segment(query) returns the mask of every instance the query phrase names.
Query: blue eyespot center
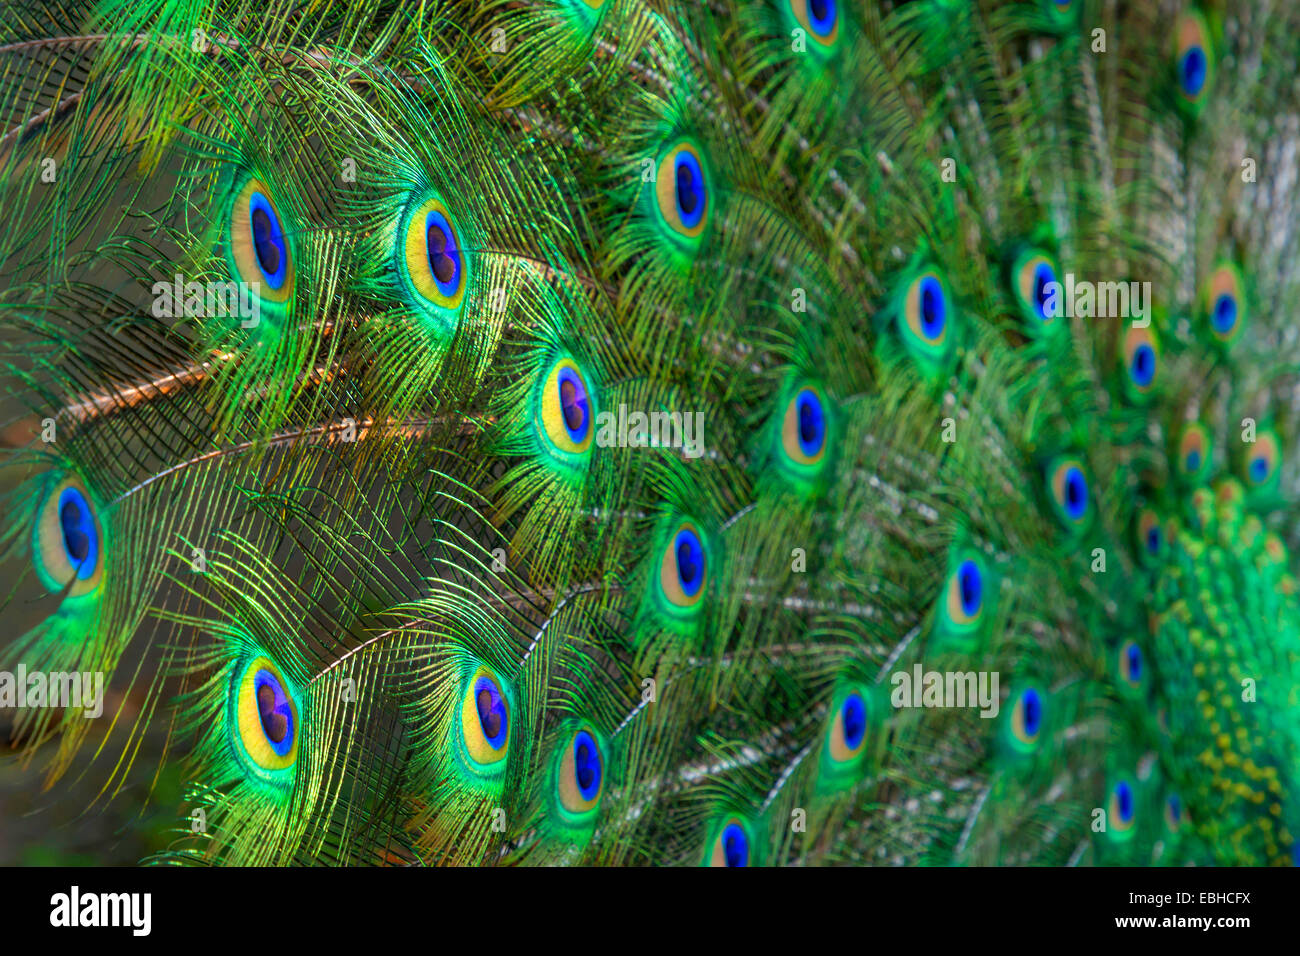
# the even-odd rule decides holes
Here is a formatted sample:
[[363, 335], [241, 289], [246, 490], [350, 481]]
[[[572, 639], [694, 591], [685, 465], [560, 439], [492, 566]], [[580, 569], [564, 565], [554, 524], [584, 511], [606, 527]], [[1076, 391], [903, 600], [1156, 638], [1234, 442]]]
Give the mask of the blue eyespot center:
[[748, 865], [749, 857], [749, 851], [748, 838], [743, 828], [738, 823], [730, 823], [725, 827], [722, 837], [724, 859], [727, 867], [744, 867]]
[[69, 486], [60, 493], [58, 505], [60, 525], [64, 550], [70, 565], [74, 566], [78, 579], [85, 580], [92, 576], [97, 566], [99, 542], [94, 520], [89, 503], [78, 489]]
[[822, 37], [828, 36], [833, 30], [835, 26], [837, 13], [836, 0], [809, 0], [807, 8], [809, 14], [810, 26], [816, 35]]
[[436, 209], [428, 211], [426, 218], [426, 236], [427, 258], [439, 292], [448, 297], [454, 296], [459, 287], [462, 264], [460, 250], [457, 248], [454, 231], [445, 216]]
[[1036, 689], [1030, 688], [1025, 691], [1022, 697], [1022, 709], [1023, 726], [1025, 734], [1030, 737], [1036, 736], [1040, 728], [1042, 715], [1042, 704], [1040, 696]]
[[920, 300], [920, 315], [922, 331], [926, 338], [932, 340], [938, 338], [943, 331], [946, 317], [946, 304], [943, 289], [938, 280], [932, 276], [927, 276], [921, 281]]
[[292, 707], [280, 680], [269, 670], [263, 667], [254, 675], [254, 688], [261, 727], [275, 755], [284, 756], [289, 753], [293, 743], [294, 732]]
[[1078, 520], [1086, 512], [1088, 491], [1086, 479], [1079, 468], [1071, 467], [1067, 473], [1064, 484], [1065, 508], [1067, 515], [1072, 519]]
[[1235, 326], [1237, 321], [1237, 304], [1235, 298], [1228, 294], [1222, 294], [1216, 299], [1212, 313], [1212, 321], [1214, 329], [1221, 334], [1229, 333]]
[[1261, 483], [1267, 478], [1269, 470], [1269, 464], [1267, 460], [1264, 456], [1257, 456], [1251, 460], [1249, 468], [1250, 477], [1255, 484]]
[[705, 558], [699, 538], [694, 532], [688, 529], [683, 529], [675, 536], [674, 547], [676, 552], [678, 580], [683, 592], [689, 597], [695, 596], [699, 591], [703, 583]]
[[592, 800], [600, 790], [602, 770], [599, 752], [594, 739], [590, 733], [584, 730], [576, 735], [573, 746], [575, 776], [581, 798], [586, 801]]
[[1199, 94], [1204, 86], [1207, 75], [1208, 62], [1204, 50], [1199, 46], [1193, 46], [1184, 53], [1179, 65], [1181, 82], [1184, 92], [1190, 96], [1195, 96]]
[[1135, 351], [1132, 361], [1132, 374], [1134, 382], [1140, 387], [1144, 387], [1150, 384], [1154, 377], [1156, 364], [1154, 351], [1150, 345], [1142, 344]]
[[1167, 806], [1169, 814], [1171, 820], [1176, 824], [1181, 820], [1181, 800], [1175, 795], [1171, 795], [1167, 801]]
[[1121, 822], [1127, 823], [1132, 819], [1134, 810], [1133, 793], [1128, 783], [1122, 781], [1116, 785], [1115, 794], [1117, 808]]
[[481, 730], [489, 745], [494, 749], [499, 750], [504, 746], [508, 732], [508, 715], [504, 698], [496, 684], [489, 677], [481, 676], [476, 681], [474, 689], [476, 707]]
[[285, 281], [287, 274], [288, 258], [286, 244], [280, 222], [268, 198], [262, 192], [254, 191], [249, 198], [249, 214], [254, 252], [260, 270], [269, 286], [274, 290], [280, 289]]
[[1149, 553], [1153, 555], [1159, 552], [1161, 545], [1161, 538], [1159, 528], [1153, 527], [1148, 530], [1146, 538], [1146, 546]]
[[865, 704], [859, 692], [852, 692], [845, 700], [841, 709], [841, 714], [845, 746], [854, 751], [862, 742], [865, 736], [866, 728], [866, 719]]
[[825, 415], [820, 401], [812, 389], [805, 389], [796, 398], [797, 407], [800, 451], [806, 456], [813, 457], [821, 451], [825, 438]]
[[586, 439], [590, 429], [590, 404], [585, 386], [580, 376], [571, 369], [562, 367], [558, 377], [558, 386], [561, 410], [566, 430], [570, 439], [576, 443], [581, 443]]
[[1045, 321], [1052, 317], [1047, 316], [1046, 304], [1048, 297], [1048, 285], [1056, 281], [1056, 276], [1052, 267], [1045, 263], [1041, 263], [1035, 268], [1034, 285], [1034, 305], [1039, 317]]
[[674, 172], [676, 183], [676, 201], [678, 214], [683, 225], [688, 229], [697, 226], [701, 220], [704, 210], [706, 194], [702, 170], [696, 157], [690, 152], [684, 149], [678, 152], [674, 161]]
[[1189, 472], [1194, 472], [1200, 469], [1201, 463], [1201, 455], [1199, 451], [1192, 450], [1186, 455], [1186, 467]]
[[982, 601], [982, 576], [978, 567], [973, 560], [966, 560], [960, 566], [958, 572], [958, 586], [962, 611], [968, 617], [973, 617], [980, 609]]

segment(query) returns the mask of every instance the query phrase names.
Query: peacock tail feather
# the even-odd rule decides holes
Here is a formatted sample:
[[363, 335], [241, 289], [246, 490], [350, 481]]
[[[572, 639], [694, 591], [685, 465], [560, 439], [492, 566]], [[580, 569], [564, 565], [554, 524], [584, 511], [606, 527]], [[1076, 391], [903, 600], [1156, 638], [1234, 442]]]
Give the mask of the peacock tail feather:
[[[175, 825], [151, 862], [178, 864], [1285, 864], [1300, 850], [1300, 611], [1296, 591], [1300, 353], [1298, 9], [1288, 3], [934, 0], [846, 3], [835, 0], [381, 0], [247, 3], [242, 0], [18, 0], [0, 20], [0, 565], [3, 569], [0, 698], [13, 754], [60, 801], [76, 779], [93, 781], [95, 804], [145, 796], [127, 783], [141, 772]], [[112, 690], [98, 719], [53, 698], [62, 675], [101, 675]], [[49, 675], [47, 699], [18, 694], [18, 673]], [[175, 764], [186, 783], [178, 805], [158, 781]]]

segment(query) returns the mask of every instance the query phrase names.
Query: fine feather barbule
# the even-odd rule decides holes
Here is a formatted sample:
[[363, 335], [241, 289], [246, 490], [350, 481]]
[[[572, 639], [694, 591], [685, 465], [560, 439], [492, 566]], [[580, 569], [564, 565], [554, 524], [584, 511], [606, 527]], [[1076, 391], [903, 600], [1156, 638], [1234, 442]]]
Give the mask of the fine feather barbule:
[[[0, 694], [14, 751], [60, 802], [84, 779], [111, 805], [142, 766], [173, 825], [149, 861], [168, 864], [782, 865], [789, 864], [1275, 864], [1292, 862], [1300, 835], [1296, 521], [1300, 274], [1295, 267], [1298, 13], [1284, 5], [927, 0], [913, 2], [544, 0], [534, 3], [271, 3], [257, 14], [226, 1], [20, 3], [0, 27], [0, 553], [4, 582], [2, 671], [105, 675], [103, 717]], [[155, 786], [163, 759], [185, 782], [179, 798]]]

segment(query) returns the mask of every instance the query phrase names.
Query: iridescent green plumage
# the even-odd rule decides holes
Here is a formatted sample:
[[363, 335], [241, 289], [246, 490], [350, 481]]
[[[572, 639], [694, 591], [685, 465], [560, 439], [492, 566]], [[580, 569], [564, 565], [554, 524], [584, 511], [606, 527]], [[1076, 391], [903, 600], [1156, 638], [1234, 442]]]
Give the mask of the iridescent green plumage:
[[0, 328], [3, 393], [0, 530], [8, 626], [0, 670], [103, 672], [112, 690], [101, 725], [71, 709], [17, 707], [9, 732], [61, 801], [79, 776], [116, 795], [136, 767], [179, 760], [187, 785], [162, 862], [206, 864], [1253, 864], [1289, 862], [1296, 848], [1300, 626], [1295, 585], [1297, 384], [1294, 152], [1296, 12], [1168, 2], [1118, 7], [1089, 0], [697, 3], [577, 0], [506, 3], [147, 3], [23, 4], [0, 27]]

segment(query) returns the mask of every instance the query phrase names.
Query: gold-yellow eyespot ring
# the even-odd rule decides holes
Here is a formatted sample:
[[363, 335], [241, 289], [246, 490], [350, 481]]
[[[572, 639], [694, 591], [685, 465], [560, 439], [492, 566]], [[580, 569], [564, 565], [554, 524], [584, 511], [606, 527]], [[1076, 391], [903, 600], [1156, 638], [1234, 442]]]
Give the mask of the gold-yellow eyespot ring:
[[293, 248], [288, 228], [268, 187], [258, 178], [251, 176], [234, 196], [229, 209], [227, 227], [229, 260], [237, 280], [253, 285], [262, 304], [283, 308], [293, 296], [295, 272]]
[[740, 818], [734, 816], [729, 818], [717, 829], [711, 842], [706, 859], [706, 865], [714, 867], [745, 867], [750, 866], [752, 837], [748, 827]]
[[1156, 381], [1160, 353], [1158, 341], [1151, 327], [1130, 326], [1125, 334], [1123, 349], [1123, 361], [1126, 374], [1126, 382], [1131, 391], [1139, 395], [1145, 395], [1153, 389]]
[[1030, 250], [1023, 254], [1013, 266], [1013, 274], [1018, 300], [1023, 313], [1034, 321], [1046, 324], [1055, 320], [1062, 311], [1060, 301], [1053, 303], [1049, 294], [1053, 283], [1057, 283], [1057, 271], [1054, 261], [1044, 253]]
[[656, 170], [654, 197], [659, 217], [668, 228], [672, 237], [680, 244], [692, 246], [698, 243], [709, 219], [711, 196], [707, 167], [697, 147], [688, 140], [678, 140], [660, 155]]
[[595, 433], [595, 408], [586, 380], [577, 364], [568, 357], [559, 360], [552, 366], [543, 384], [540, 399], [540, 430], [547, 445], [564, 454], [583, 455], [590, 449]]
[[790, 12], [796, 22], [818, 46], [827, 50], [834, 47], [839, 35], [840, 29], [838, 10], [838, 0], [790, 0]]
[[233, 724], [236, 730], [235, 751], [240, 763], [256, 778], [264, 782], [286, 785], [292, 781], [292, 771], [297, 759], [300, 735], [299, 712], [293, 689], [276, 664], [264, 655], [250, 657], [237, 671], [233, 696], [234, 704]]
[[1185, 427], [1180, 438], [1177, 464], [1180, 471], [1185, 477], [1194, 480], [1201, 480], [1208, 476], [1211, 460], [1211, 439], [1207, 428], [1199, 422], [1189, 422]]
[[1039, 691], [1033, 687], [1027, 687], [1019, 694], [1014, 705], [1010, 721], [1013, 743], [1017, 750], [1027, 751], [1036, 747], [1043, 727], [1043, 700]]
[[818, 388], [806, 385], [798, 391], [787, 405], [782, 424], [782, 447], [789, 459], [799, 465], [817, 465], [823, 458], [826, 451], [827, 429], [826, 403]]
[[705, 594], [708, 574], [705, 549], [697, 528], [691, 522], [682, 522], [671, 536], [662, 556], [660, 570], [660, 582], [665, 597], [672, 607], [683, 610], [697, 606]]
[[1108, 804], [1108, 821], [1112, 831], [1121, 834], [1128, 833], [1132, 828], [1136, 820], [1136, 796], [1133, 791], [1132, 785], [1126, 780], [1119, 780], [1112, 787]]
[[1276, 434], [1270, 430], [1260, 430], [1243, 463], [1243, 479], [1252, 490], [1271, 486], [1277, 477], [1280, 458], [1280, 447]]
[[960, 627], [972, 625], [979, 621], [984, 607], [984, 582], [985, 577], [982, 563], [976, 555], [970, 553], [959, 563], [949, 579], [946, 591], [946, 604], [948, 616], [953, 625]]
[[105, 561], [105, 542], [100, 522], [85, 486], [76, 478], [69, 476], [54, 485], [43, 501], [37, 518], [33, 542], [34, 564], [42, 584], [52, 592], [61, 592], [68, 587], [67, 597], [73, 598], [92, 593], [99, 588], [103, 580]]
[[837, 764], [842, 764], [855, 760], [864, 752], [867, 743], [868, 711], [866, 700], [858, 689], [851, 689], [843, 698], [835, 709], [827, 732], [826, 745], [831, 759]]
[[1081, 532], [1090, 520], [1090, 495], [1086, 470], [1082, 462], [1077, 458], [1065, 457], [1054, 460], [1047, 472], [1049, 493], [1054, 509], [1067, 528]]
[[908, 287], [904, 301], [904, 317], [907, 327], [919, 342], [929, 349], [938, 351], [943, 349], [949, 332], [947, 292], [939, 275], [931, 270], [917, 275]]
[[584, 819], [598, 807], [603, 790], [604, 778], [604, 759], [599, 741], [591, 728], [583, 727], [576, 731], [563, 747], [557, 777], [557, 795], [561, 811], [569, 820]]
[[1215, 68], [1214, 54], [1207, 23], [1200, 13], [1194, 10], [1185, 12], [1178, 19], [1175, 26], [1175, 62], [1178, 92], [1185, 106], [1198, 108], [1204, 104], [1213, 80]]
[[397, 253], [400, 278], [422, 299], [441, 309], [456, 312], [464, 300], [468, 271], [463, 246], [449, 209], [438, 196], [431, 196], [412, 205], [404, 214], [398, 233], [399, 246]]
[[1241, 271], [1232, 263], [1222, 263], [1215, 268], [1205, 286], [1203, 308], [1211, 333], [1218, 342], [1226, 346], [1239, 337], [1247, 316]]
[[476, 772], [494, 771], [503, 765], [508, 753], [511, 728], [510, 704], [496, 675], [487, 666], [479, 666], [467, 682], [463, 693], [459, 725], [466, 755]]

